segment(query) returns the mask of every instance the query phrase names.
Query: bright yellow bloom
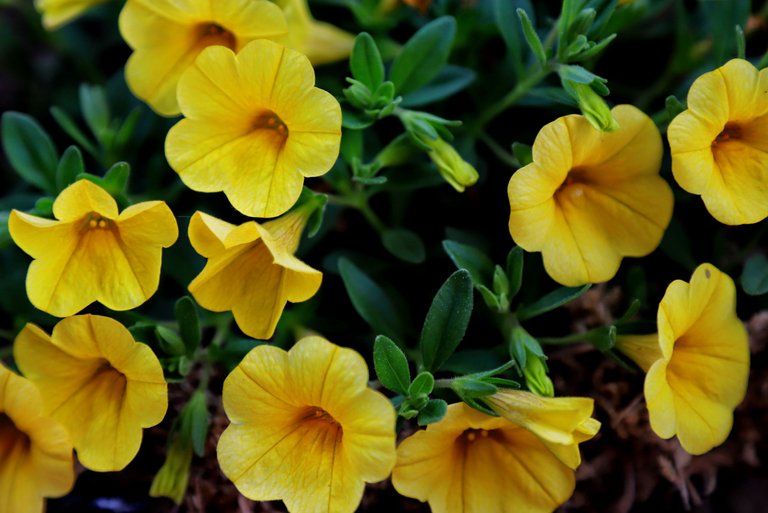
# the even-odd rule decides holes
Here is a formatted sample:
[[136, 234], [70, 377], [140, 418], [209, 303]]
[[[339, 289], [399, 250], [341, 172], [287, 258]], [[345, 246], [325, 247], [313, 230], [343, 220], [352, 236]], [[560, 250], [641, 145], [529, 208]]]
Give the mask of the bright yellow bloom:
[[647, 372], [644, 390], [649, 412], [651, 427], [661, 437], [667, 439], [676, 434], [683, 448], [691, 454], [701, 454], [724, 442], [732, 427], [734, 409], [744, 398], [748, 382], [749, 364], [748, 336], [745, 328], [735, 313], [735, 286], [731, 278], [710, 264], [702, 264], [694, 271], [690, 284], [680, 280], [673, 281], [667, 289], [658, 309], [658, 335], [620, 337], [616, 346]]
[[64, 428], [55, 420], [42, 414], [42, 398], [33, 384], [7, 369], [0, 362], [0, 513], [44, 513], [44, 497], [60, 497], [67, 494], [72, 488], [75, 480], [71, 441]]
[[179, 235], [174, 215], [163, 201], [144, 202], [130, 206], [120, 213], [114, 199], [104, 190], [87, 180], [80, 180], [62, 191], [53, 204], [55, 220], [40, 218], [13, 209], [9, 218], [10, 233], [15, 243], [34, 259], [29, 268], [26, 283], [28, 297], [34, 306], [52, 315], [63, 317], [75, 314], [93, 302], [98, 301], [113, 310], [128, 310], [139, 306], [152, 296], [158, 288], [162, 253], [162, 248], [171, 246]]
[[594, 407], [594, 399], [582, 397], [542, 397], [527, 391], [501, 389], [496, 393], [483, 399], [496, 413], [513, 423], [528, 430], [537, 436], [561, 461], [574, 470], [581, 464], [581, 458], [578, 444], [594, 437], [600, 428], [600, 422], [591, 417]]
[[35, 0], [35, 7], [43, 16], [43, 25], [48, 30], [54, 30], [71, 21], [81, 15], [87, 10], [95, 6], [106, 2], [108, 0]]
[[746, 60], [734, 59], [714, 71], [703, 74], [693, 83], [687, 97], [688, 109], [677, 116], [669, 125], [668, 134], [672, 157], [672, 170], [677, 183], [687, 191], [701, 196], [707, 209], [713, 217], [724, 224], [734, 225], [757, 223], [768, 216], [768, 114], [768, 70], [759, 71]]
[[608, 133], [597, 130], [582, 115], [571, 115], [559, 118], [541, 129], [533, 145], [533, 162], [517, 171], [509, 181], [508, 192], [511, 209], [509, 229], [514, 241], [527, 251], [542, 252], [545, 270], [557, 282], [570, 286], [607, 281], [615, 275], [624, 256], [645, 256], [657, 247], [671, 218], [674, 197], [670, 188], [659, 175], [662, 153], [662, 144], [658, 130], [651, 119], [633, 106], [621, 105], [611, 110], [620, 128]]
[[320, 337], [301, 338], [288, 352], [268, 345], [255, 347], [225, 380], [223, 394], [224, 408], [232, 423], [223, 433], [218, 443], [218, 459], [224, 474], [233, 481], [242, 494], [253, 500], [283, 500], [291, 513], [352, 513], [361, 501], [365, 483], [383, 480], [388, 476], [395, 462], [395, 412], [389, 400], [378, 392], [367, 388], [368, 370], [364, 359], [355, 351], [337, 346]]
[[354, 35], [344, 31], [329, 23], [317, 21], [312, 17], [306, 0], [274, 0], [282, 8], [286, 18], [288, 27], [288, 35], [274, 39], [288, 47], [298, 51], [307, 56], [313, 65], [319, 65], [338, 61], [348, 57], [354, 45]]
[[112, 318], [90, 315], [80, 315], [61, 320], [55, 327], [51, 336], [33, 324], [27, 324], [17, 337], [14, 346], [14, 357], [23, 374], [35, 384], [42, 394], [45, 412], [62, 423], [70, 433], [79, 459], [83, 466], [96, 471], [117, 471], [125, 467], [137, 455], [142, 439], [142, 428], [154, 426], [162, 420], [167, 410], [167, 387], [159, 361], [148, 345], [136, 342], [126, 328]]
[[267, 339], [271, 337], [280, 318], [287, 301], [295, 303], [306, 301], [318, 291], [322, 280], [322, 273], [312, 268], [294, 256], [307, 218], [307, 212], [300, 209], [280, 218], [260, 225], [253, 220], [236, 226], [197, 211], [190, 220], [189, 237], [194, 249], [208, 260], [204, 270], [189, 284], [189, 289], [197, 302], [206, 309], [217, 312], [232, 311], [237, 324], [244, 333], [256, 339]]
[[430, 503], [432, 513], [550, 513], [571, 496], [575, 486], [574, 471], [554, 454], [545, 442], [533, 432], [504, 418], [488, 416], [459, 403], [450, 405], [444, 419], [402, 441], [398, 449], [397, 462], [392, 475], [393, 485], [400, 494]]
[[287, 211], [298, 200], [305, 177], [321, 176], [330, 169], [338, 156], [341, 134], [341, 111], [338, 101], [329, 93], [314, 87], [314, 70], [305, 56], [267, 40], [249, 43], [238, 55], [221, 46], [206, 48], [179, 81], [178, 98], [185, 117], [169, 131], [165, 146], [166, 158], [186, 185], [199, 192], [223, 191], [237, 210], [250, 217], [275, 217]]
[[179, 115], [180, 110], [176, 95], [178, 81], [183, 72], [191, 66], [202, 50], [211, 45], [221, 45], [237, 52], [249, 42], [261, 38], [272, 38], [286, 33], [286, 20], [279, 7], [266, 0], [128, 0], [120, 15], [119, 24], [121, 35], [134, 51], [127, 63], [125, 73], [128, 86], [137, 97], [145, 101], [158, 113], [165, 116]]

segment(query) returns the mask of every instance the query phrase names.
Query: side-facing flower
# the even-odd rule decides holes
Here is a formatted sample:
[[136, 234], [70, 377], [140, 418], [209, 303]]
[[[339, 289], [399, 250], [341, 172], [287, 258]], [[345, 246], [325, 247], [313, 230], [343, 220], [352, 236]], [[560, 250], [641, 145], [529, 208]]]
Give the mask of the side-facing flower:
[[126, 82], [136, 96], [146, 102], [158, 113], [165, 116], [176, 116], [180, 111], [176, 96], [177, 84], [182, 73], [193, 64], [200, 52], [209, 46], [219, 45], [238, 51], [249, 42], [261, 38], [273, 38], [286, 33], [286, 20], [279, 7], [266, 0], [186, 0], [182, 2], [171, 0], [128, 0], [120, 15], [119, 24], [121, 35], [134, 51], [126, 64]]
[[35, 8], [43, 15], [43, 26], [48, 30], [52, 30], [56, 29], [78, 17], [91, 8], [97, 5], [104, 3], [109, 0], [35, 0]]
[[355, 351], [337, 346], [320, 337], [305, 337], [287, 352], [265, 344], [254, 348], [225, 380], [223, 394], [224, 409], [232, 423], [223, 433], [218, 443], [218, 459], [224, 474], [233, 481], [242, 494], [253, 500], [283, 500], [290, 513], [352, 513], [361, 501], [365, 483], [383, 480], [388, 476], [395, 462], [395, 412], [389, 400], [381, 394], [367, 387], [368, 369], [362, 357]]
[[515, 242], [527, 251], [541, 252], [546, 271], [557, 282], [570, 286], [607, 281], [615, 275], [624, 256], [646, 256], [658, 246], [672, 215], [673, 199], [671, 188], [659, 175], [662, 153], [661, 137], [653, 121], [632, 105], [620, 105], [611, 110], [620, 128], [608, 133], [597, 130], [582, 115], [571, 115], [559, 118], [541, 129], [533, 145], [533, 162], [515, 172], [510, 180], [508, 190], [511, 212], [509, 222], [509, 230]]
[[734, 59], [717, 69], [702, 75], [691, 86], [687, 98], [688, 110], [681, 113], [670, 123], [667, 133], [672, 156], [672, 170], [676, 181], [686, 191], [701, 196], [707, 209], [714, 218], [725, 224], [734, 225], [756, 223], [768, 216], [768, 127], [768, 70], [758, 71], [748, 60]]
[[314, 70], [304, 55], [267, 40], [250, 42], [237, 56], [228, 47], [207, 47], [181, 78], [178, 88], [178, 99], [185, 117], [169, 131], [164, 150], [169, 163], [187, 186], [199, 192], [223, 192], [237, 210], [250, 217], [275, 217], [287, 211], [298, 200], [305, 177], [321, 176], [330, 169], [338, 156], [341, 134], [341, 110], [338, 102], [330, 93], [314, 87]]
[[26, 283], [28, 297], [34, 306], [52, 315], [63, 317], [75, 314], [93, 302], [98, 301], [113, 310], [128, 310], [141, 305], [155, 293], [159, 284], [162, 250], [175, 242], [179, 234], [174, 215], [163, 201], [150, 201], [132, 205], [119, 213], [115, 200], [103, 189], [87, 180], [81, 180], [62, 190], [52, 206], [55, 220], [36, 217], [16, 210], [12, 211], [9, 218], [9, 230], [14, 242], [34, 259], [29, 268]]
[[[429, 503], [433, 513], [510, 513], [522, 511], [529, 513], [550, 513], [570, 497], [575, 487], [574, 468], [563, 462], [537, 434], [521, 425], [504, 418], [489, 416], [460, 403], [450, 405], [444, 418], [403, 441], [398, 448], [397, 462], [392, 475], [393, 485], [400, 494]], [[582, 440], [574, 436], [575, 443]]]
[[355, 36], [329, 23], [315, 20], [311, 14], [306, 0], [274, 0], [282, 8], [287, 21], [288, 31], [287, 35], [274, 39], [286, 46], [302, 53], [307, 56], [313, 65], [320, 65], [335, 62], [346, 58], [350, 55], [354, 42]]
[[667, 439], [677, 435], [683, 449], [692, 454], [701, 454], [724, 442], [730, 432], [733, 421], [733, 410], [744, 398], [748, 382], [749, 364], [748, 336], [745, 328], [736, 315], [736, 290], [732, 279], [710, 264], [702, 264], [694, 272], [690, 283], [679, 280], [672, 282], [667, 289], [658, 309], [658, 335], [619, 337], [616, 347], [632, 359], [647, 372], [644, 389], [652, 429], [661, 437]]
[[43, 398], [45, 412], [62, 423], [70, 434], [80, 462], [87, 468], [97, 471], [117, 471], [125, 467], [137, 455], [142, 439], [142, 428], [154, 426], [162, 420], [167, 410], [167, 387], [159, 360], [147, 345], [136, 342], [125, 327], [111, 318], [91, 315], [80, 315], [61, 320], [54, 328], [50, 336], [34, 324], [27, 324], [17, 337], [14, 346], [14, 357], [23, 374], [37, 386]]
[[244, 333], [256, 339], [267, 339], [272, 336], [287, 302], [303, 302], [315, 295], [321, 285], [322, 274], [294, 256], [307, 220], [308, 213], [305, 208], [300, 208], [275, 220], [262, 224], [252, 221], [236, 226], [197, 211], [190, 220], [189, 237], [194, 249], [208, 260], [204, 269], [189, 285], [189, 289], [197, 302], [206, 309], [218, 312], [232, 311], [237, 324]]
[[62, 497], [72, 489], [75, 478], [72, 451], [72, 444], [66, 431], [56, 420], [42, 414], [42, 399], [39, 392], [32, 383], [8, 370], [0, 362], [0, 511], [10, 513], [43, 513], [45, 497]]

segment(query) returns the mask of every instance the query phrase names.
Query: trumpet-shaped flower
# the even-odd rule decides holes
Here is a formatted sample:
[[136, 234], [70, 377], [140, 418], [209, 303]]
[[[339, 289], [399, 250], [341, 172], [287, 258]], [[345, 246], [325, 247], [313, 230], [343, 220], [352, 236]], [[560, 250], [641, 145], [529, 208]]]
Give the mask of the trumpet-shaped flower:
[[[399, 445], [397, 462], [392, 475], [392, 483], [400, 494], [429, 503], [433, 513], [514, 513], [522, 511], [529, 513], [550, 513], [570, 497], [574, 489], [575, 481], [573, 468], [561, 460], [538, 434], [517, 423], [504, 418], [489, 416], [460, 403], [450, 405], [443, 419], [406, 439]], [[573, 436], [573, 445], [582, 440], [577, 436]]]
[[35, 384], [42, 394], [45, 412], [62, 423], [69, 432], [81, 463], [87, 468], [97, 471], [117, 471], [125, 467], [138, 452], [142, 438], [142, 428], [154, 426], [162, 420], [167, 410], [167, 387], [159, 361], [149, 346], [135, 341], [128, 330], [115, 320], [103, 316], [83, 315], [63, 319], [55, 326], [51, 337], [35, 325], [29, 324], [18, 334], [14, 346], [14, 356], [23, 374]]
[[163, 201], [150, 201], [133, 205], [119, 213], [115, 200], [103, 189], [87, 180], [80, 180], [62, 191], [53, 204], [54, 220], [41, 218], [13, 210], [9, 218], [10, 234], [16, 244], [34, 259], [29, 268], [26, 283], [28, 297], [34, 306], [52, 315], [63, 317], [75, 314], [93, 302], [98, 301], [113, 310], [128, 310], [139, 306], [152, 296], [158, 288], [161, 264], [162, 248], [171, 246], [179, 235], [174, 215]]
[[208, 46], [219, 45], [238, 51], [249, 42], [261, 38], [272, 38], [286, 33], [286, 21], [279, 7], [266, 0], [128, 0], [120, 15], [119, 24], [121, 35], [134, 51], [127, 63], [125, 72], [127, 84], [136, 96], [146, 102], [158, 113], [165, 116], [177, 116], [180, 111], [176, 96], [177, 84], [182, 73], [194, 63], [197, 56]]
[[91, 8], [95, 6], [106, 2], [108, 0], [35, 0], [35, 8], [42, 14], [44, 27], [48, 30], [52, 30], [56, 29], [78, 17]]
[[687, 97], [688, 109], [677, 116], [670, 124], [667, 132], [672, 156], [672, 168], [675, 179], [682, 188], [693, 194], [700, 195], [707, 209], [713, 217], [724, 224], [734, 225], [757, 223], [768, 216], [768, 117], [768, 70], [759, 71], [745, 59], [734, 59], [714, 71], [703, 74], [693, 83]]
[[0, 362], [0, 510], [4, 513], [44, 513], [44, 497], [61, 497], [71, 490], [75, 480], [71, 441], [66, 431], [59, 423], [42, 413], [42, 399], [39, 392], [32, 383], [8, 370]]
[[678, 437], [683, 449], [692, 454], [701, 454], [724, 442], [732, 427], [734, 409], [743, 399], [746, 392], [749, 369], [748, 335], [735, 310], [735, 286], [731, 278], [710, 264], [702, 264], [695, 270], [689, 284], [678, 279], [670, 284], [659, 306], [657, 321], [659, 331], [657, 335], [619, 337], [616, 347], [632, 359], [647, 372], [644, 389], [652, 429], [662, 438]]
[[620, 105], [611, 110], [620, 128], [607, 133], [594, 128], [582, 115], [571, 115], [560, 118], [542, 128], [533, 145], [533, 161], [516, 172], [509, 181], [508, 192], [511, 209], [509, 229], [514, 241], [527, 251], [541, 252], [546, 271], [555, 281], [568, 286], [607, 281], [615, 275], [624, 256], [645, 256], [657, 247], [671, 218], [673, 203], [672, 190], [659, 175], [662, 153], [661, 137], [653, 121], [632, 105]]
[[323, 274], [294, 257], [308, 214], [305, 209], [300, 208], [280, 218], [260, 225], [254, 221], [235, 226], [200, 212], [194, 213], [189, 226], [189, 237], [194, 249], [208, 260], [204, 269], [189, 285], [190, 292], [202, 307], [217, 312], [232, 311], [238, 325], [245, 334], [258, 339], [267, 339], [271, 337], [280, 318], [287, 301], [302, 302], [312, 297], [319, 289]]
[[305, 177], [321, 176], [330, 169], [338, 156], [341, 133], [341, 109], [336, 99], [327, 92], [314, 87], [314, 70], [305, 56], [267, 40], [250, 42], [237, 56], [226, 47], [211, 47], [204, 50], [179, 81], [178, 98], [185, 118], [169, 130], [164, 150], [169, 163], [187, 186], [199, 192], [223, 191], [237, 210], [250, 217], [275, 217], [287, 211], [298, 200]]
[[302, 53], [307, 56], [313, 65], [320, 65], [338, 61], [348, 57], [354, 45], [354, 35], [340, 29], [329, 23], [318, 21], [312, 17], [306, 0], [274, 0], [282, 8], [287, 21], [288, 31], [287, 35], [274, 39], [286, 46]]
[[365, 361], [357, 352], [337, 346], [320, 337], [305, 337], [287, 352], [265, 344], [254, 348], [225, 380], [223, 394], [224, 408], [232, 423], [223, 433], [218, 444], [218, 459], [224, 474], [233, 481], [242, 494], [254, 500], [283, 500], [291, 513], [352, 513], [361, 501], [365, 483], [383, 480], [388, 476], [395, 462], [394, 409], [386, 396], [367, 388], [368, 371]]

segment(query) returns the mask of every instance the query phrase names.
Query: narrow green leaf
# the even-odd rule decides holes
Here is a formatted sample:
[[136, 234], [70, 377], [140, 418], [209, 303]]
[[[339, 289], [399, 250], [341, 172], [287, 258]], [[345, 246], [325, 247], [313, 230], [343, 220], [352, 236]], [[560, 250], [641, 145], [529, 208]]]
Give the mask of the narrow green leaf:
[[5, 153], [12, 167], [26, 182], [37, 187], [50, 194], [56, 194], [56, 174], [59, 158], [55, 146], [48, 135], [35, 119], [23, 113], [9, 111], [2, 114], [2, 142]]
[[529, 17], [524, 9], [518, 8], [516, 11], [522, 27], [524, 36], [529, 46], [536, 57], [540, 64], [544, 65], [547, 61], [547, 57], [541, 41]]
[[467, 378], [458, 378], [454, 380], [452, 387], [455, 392], [463, 399], [471, 399], [483, 397], [496, 393], [498, 389], [492, 384], [477, 379]]
[[425, 426], [440, 421], [444, 417], [447, 412], [447, 402], [441, 399], [431, 399], [423, 409], [419, 413], [417, 421], [420, 426]]
[[194, 451], [199, 457], [203, 457], [205, 453], [205, 448], [210, 421], [210, 417], [208, 411], [206, 401], [206, 392], [201, 390], [196, 390], [185, 407], [185, 411], [182, 418], [182, 422], [187, 422], [189, 426], [182, 426], [181, 430], [186, 432], [191, 440]]
[[158, 325], [155, 328], [155, 334], [162, 351], [169, 355], [176, 356], [180, 356], [186, 354], [186, 348], [180, 336], [172, 330], [164, 326]]
[[186, 348], [186, 354], [191, 355], [197, 350], [201, 340], [201, 330], [197, 308], [194, 301], [188, 296], [184, 296], [177, 301], [175, 305], [175, 314], [178, 325], [181, 338]]
[[505, 43], [513, 64], [515, 71], [515, 75], [519, 79], [523, 76], [525, 68], [524, 37], [520, 25], [517, 20], [516, 10], [519, 8], [524, 10], [529, 15], [529, 19], [534, 19], [534, 10], [530, 0], [493, 0], [495, 22]]
[[518, 161], [520, 168], [529, 164], [533, 161], [532, 154], [532, 147], [529, 145], [517, 142], [513, 142], [512, 146], [512, 150], [514, 155]]
[[471, 316], [473, 305], [472, 280], [468, 271], [462, 269], [457, 271], [449, 277], [437, 293], [427, 314], [420, 338], [420, 345], [424, 366], [427, 370], [436, 371], [454, 352], [463, 338]]
[[745, 264], [740, 279], [743, 290], [748, 294], [753, 296], [762, 295], [768, 293], [768, 258], [762, 254], [755, 254], [748, 259]]
[[404, 96], [400, 105], [409, 108], [424, 106], [442, 100], [455, 94], [469, 86], [476, 78], [476, 73], [471, 69], [458, 66], [446, 65], [429, 84], [415, 91]]
[[97, 85], [81, 84], [79, 90], [80, 106], [83, 117], [97, 140], [103, 141], [104, 135], [109, 127], [110, 116], [109, 109], [105, 94], [103, 88]]
[[99, 159], [99, 153], [94, 145], [82, 131], [78, 128], [76, 124], [69, 116], [66, 112], [59, 108], [54, 106], [49, 111], [61, 129], [71, 137], [88, 153], [95, 158]]
[[130, 173], [130, 165], [125, 162], [117, 162], [104, 174], [104, 188], [113, 195], [116, 195], [125, 193]]
[[516, 245], [509, 253], [507, 257], [506, 268], [506, 272], [509, 282], [509, 291], [508, 296], [510, 300], [515, 297], [521, 288], [523, 275], [524, 263], [524, 252], [522, 248]]
[[399, 94], [403, 95], [416, 90], [430, 82], [447, 62], [456, 31], [456, 23], [453, 17], [443, 16], [422, 27], [403, 47], [401, 52], [393, 62], [389, 74], [389, 79], [394, 83]]
[[72, 145], [67, 148], [63, 154], [58, 164], [56, 174], [56, 183], [58, 191], [61, 191], [76, 181], [79, 174], [85, 172], [83, 157], [77, 146]]
[[384, 231], [381, 236], [383, 245], [390, 253], [404, 261], [417, 264], [423, 262], [426, 257], [426, 251], [423, 243], [421, 239], [417, 234], [410, 230], [399, 228], [394, 229], [389, 229]]
[[577, 298], [586, 292], [591, 286], [591, 284], [587, 284], [580, 287], [562, 287], [546, 295], [530, 305], [520, 307], [517, 312], [517, 316], [520, 321], [532, 318], [557, 308]]
[[443, 243], [443, 248], [454, 263], [458, 269], [467, 269], [475, 286], [486, 285], [490, 285], [494, 270], [494, 265], [490, 258], [482, 251], [473, 246], [446, 239]]
[[353, 305], [362, 318], [376, 331], [385, 335], [396, 341], [406, 340], [405, 329], [393, 302], [387, 295], [381, 287], [350, 261], [345, 258], [341, 258], [338, 263], [340, 273], [348, 294]]
[[378, 335], [375, 340], [373, 354], [374, 367], [377, 376], [382, 385], [388, 389], [403, 395], [407, 394], [410, 382], [410, 372], [407, 359], [402, 350], [389, 338], [383, 335]]
[[371, 91], [375, 91], [384, 81], [384, 65], [378, 48], [373, 38], [367, 32], [362, 32], [356, 37], [350, 58], [350, 67], [353, 77], [367, 86]]
[[433, 391], [435, 382], [433, 375], [429, 372], [424, 371], [418, 374], [410, 385], [407, 392], [410, 397], [415, 397], [421, 394], [429, 395]]

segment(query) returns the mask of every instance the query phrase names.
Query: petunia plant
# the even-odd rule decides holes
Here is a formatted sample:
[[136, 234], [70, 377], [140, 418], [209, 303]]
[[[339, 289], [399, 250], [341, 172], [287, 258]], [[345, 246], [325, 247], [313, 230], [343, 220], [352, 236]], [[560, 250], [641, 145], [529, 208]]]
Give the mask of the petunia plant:
[[3, 156], [0, 160], [0, 513], [82, 512], [85, 505], [131, 511], [342, 513], [385, 511], [458, 513], [679, 511], [711, 499], [707, 510], [720, 509], [744, 463], [756, 468], [767, 450], [756, 415], [763, 406], [768, 267], [764, 222], [768, 214], [768, 53], [760, 55], [768, 13], [744, 0], [693, 3], [674, 0], [478, 0], [470, 3], [451, 0], [40, 0], [0, 4], [0, 101]]

